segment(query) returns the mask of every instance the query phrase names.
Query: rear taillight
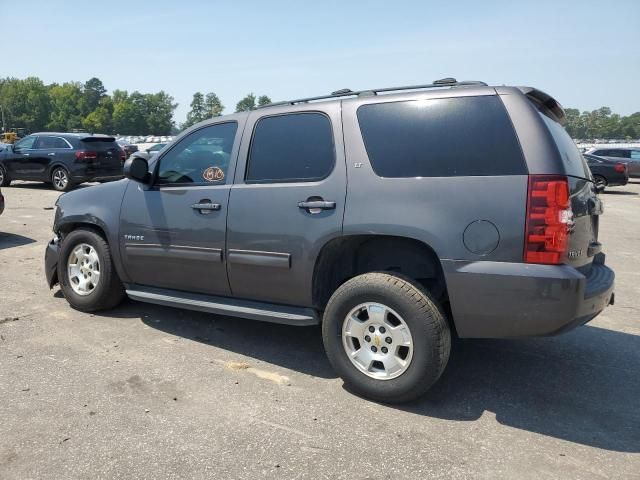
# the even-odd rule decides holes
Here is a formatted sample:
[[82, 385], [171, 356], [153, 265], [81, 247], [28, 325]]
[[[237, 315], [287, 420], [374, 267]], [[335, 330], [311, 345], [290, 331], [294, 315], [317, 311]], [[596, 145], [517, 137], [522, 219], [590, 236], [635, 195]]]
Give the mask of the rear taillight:
[[76, 159], [80, 161], [95, 160], [98, 158], [98, 153], [93, 151], [90, 151], [80, 150], [75, 152], [75, 155]]
[[616, 163], [614, 167], [614, 170], [619, 173], [624, 173], [626, 170], [626, 165], [622, 163]]
[[127, 158], [127, 153], [125, 149], [124, 148], [120, 148], [120, 158], [123, 163]]
[[570, 229], [573, 223], [573, 215], [570, 205], [568, 179], [562, 176], [552, 175], [530, 175], [528, 186], [527, 213], [525, 235], [524, 262], [529, 263], [554, 264], [561, 264], [564, 256], [568, 249], [568, 238]]

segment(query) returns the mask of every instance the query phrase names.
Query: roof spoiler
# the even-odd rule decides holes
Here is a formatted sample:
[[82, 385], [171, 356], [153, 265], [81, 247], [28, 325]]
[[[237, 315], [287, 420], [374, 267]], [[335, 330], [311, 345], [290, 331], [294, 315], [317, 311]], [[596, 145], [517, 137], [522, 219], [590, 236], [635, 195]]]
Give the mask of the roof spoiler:
[[80, 138], [80, 140], [85, 142], [100, 141], [104, 141], [108, 142], [115, 141], [115, 137], [107, 135], [99, 134], [87, 134], [87, 135]]
[[533, 102], [536, 106], [544, 111], [548, 115], [561, 124], [564, 124], [566, 120], [566, 114], [561, 104], [551, 96], [540, 90], [530, 87], [517, 87], [521, 92], [526, 95], [529, 100]]

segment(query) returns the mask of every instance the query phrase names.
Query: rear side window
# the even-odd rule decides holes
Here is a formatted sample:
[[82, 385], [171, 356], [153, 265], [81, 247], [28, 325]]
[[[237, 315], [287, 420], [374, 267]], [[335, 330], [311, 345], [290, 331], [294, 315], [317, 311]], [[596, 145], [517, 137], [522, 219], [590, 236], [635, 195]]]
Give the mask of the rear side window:
[[358, 120], [368, 155], [374, 170], [380, 177], [430, 177], [512, 175], [526, 174], [527, 170], [520, 147], [506, 110], [497, 96], [480, 96], [422, 100], [363, 105], [357, 111]]
[[630, 156], [631, 159], [640, 160], [640, 150], [632, 150]]
[[321, 180], [331, 174], [335, 161], [335, 150], [330, 120], [322, 113], [298, 113], [261, 118], [254, 129], [245, 179], [246, 183], [272, 183]]
[[566, 175], [575, 176], [588, 179], [591, 178], [590, 171], [582, 155], [574, 142], [561, 124], [539, 111], [539, 113], [551, 135], [556, 145], [561, 156]]

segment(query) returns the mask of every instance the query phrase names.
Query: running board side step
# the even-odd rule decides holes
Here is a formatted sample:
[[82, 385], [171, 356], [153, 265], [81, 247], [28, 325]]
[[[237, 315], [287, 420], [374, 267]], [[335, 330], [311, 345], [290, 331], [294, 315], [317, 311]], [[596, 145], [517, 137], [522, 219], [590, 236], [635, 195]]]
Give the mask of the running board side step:
[[173, 290], [138, 286], [140, 285], [126, 285], [126, 293], [131, 299], [139, 301], [173, 307], [244, 318], [282, 324], [302, 326], [315, 325], [321, 323], [316, 311], [310, 308], [296, 307], [224, 297], [190, 293]]

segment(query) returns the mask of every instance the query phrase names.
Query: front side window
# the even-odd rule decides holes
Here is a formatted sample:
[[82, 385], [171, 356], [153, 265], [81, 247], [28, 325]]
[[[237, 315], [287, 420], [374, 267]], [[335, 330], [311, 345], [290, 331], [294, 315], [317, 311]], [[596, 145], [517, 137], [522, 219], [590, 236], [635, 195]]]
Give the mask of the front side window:
[[15, 144], [14, 149], [19, 150], [21, 150], [32, 149], [36, 138], [35, 136], [27, 136]]
[[183, 139], [161, 158], [156, 183], [165, 185], [170, 184], [205, 185], [210, 184], [226, 184], [231, 153], [237, 130], [237, 122], [230, 122], [205, 127], [193, 132]]
[[513, 175], [527, 174], [527, 170], [520, 147], [506, 110], [497, 96], [480, 96], [404, 101], [363, 105], [358, 108], [357, 116], [367, 153], [375, 173], [382, 177], [437, 177], [460, 176]]
[[248, 161], [245, 179], [246, 183], [277, 183], [286, 182], [317, 181], [329, 176], [335, 163], [335, 150], [330, 120], [324, 114], [311, 112], [266, 117], [259, 120], [254, 130]]

